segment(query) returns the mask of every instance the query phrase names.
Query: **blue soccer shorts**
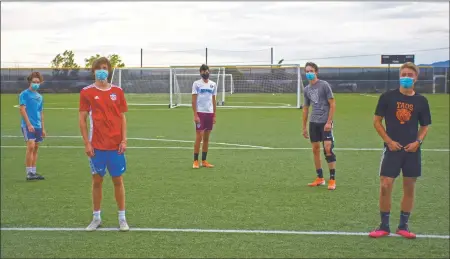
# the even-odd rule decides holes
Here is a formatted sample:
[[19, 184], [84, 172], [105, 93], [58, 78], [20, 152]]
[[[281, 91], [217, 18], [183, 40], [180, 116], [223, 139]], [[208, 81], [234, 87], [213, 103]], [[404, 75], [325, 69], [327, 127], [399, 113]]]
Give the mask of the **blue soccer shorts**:
[[31, 140], [33, 140], [37, 143], [39, 143], [43, 141], [42, 128], [35, 128], [35, 132], [30, 132], [27, 127], [22, 127], [21, 130], [24, 137], [24, 140], [27, 142]]
[[102, 150], [94, 149], [94, 156], [89, 159], [91, 171], [93, 175], [96, 174], [100, 175], [103, 178], [106, 173], [106, 168], [109, 173], [112, 177], [118, 177], [125, 173], [126, 169], [126, 161], [124, 153], [119, 154], [117, 150]]

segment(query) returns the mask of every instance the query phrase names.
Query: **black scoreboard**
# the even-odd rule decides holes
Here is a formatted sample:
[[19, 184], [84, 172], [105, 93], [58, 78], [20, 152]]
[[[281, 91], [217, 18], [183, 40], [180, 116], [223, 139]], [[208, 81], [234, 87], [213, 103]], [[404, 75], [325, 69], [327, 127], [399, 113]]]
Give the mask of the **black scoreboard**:
[[382, 55], [381, 58], [381, 64], [402, 64], [407, 62], [411, 62], [414, 63], [415, 55]]

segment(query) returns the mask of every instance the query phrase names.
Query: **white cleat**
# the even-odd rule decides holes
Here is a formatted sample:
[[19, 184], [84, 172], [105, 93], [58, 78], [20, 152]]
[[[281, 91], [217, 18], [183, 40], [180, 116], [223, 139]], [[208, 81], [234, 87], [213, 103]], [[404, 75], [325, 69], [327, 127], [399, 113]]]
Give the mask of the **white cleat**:
[[119, 230], [122, 231], [129, 231], [130, 228], [129, 227], [126, 221], [125, 220], [121, 220], [120, 222], [119, 220]]
[[92, 221], [86, 229], [86, 231], [95, 231], [101, 224], [101, 220], [97, 219], [93, 219]]

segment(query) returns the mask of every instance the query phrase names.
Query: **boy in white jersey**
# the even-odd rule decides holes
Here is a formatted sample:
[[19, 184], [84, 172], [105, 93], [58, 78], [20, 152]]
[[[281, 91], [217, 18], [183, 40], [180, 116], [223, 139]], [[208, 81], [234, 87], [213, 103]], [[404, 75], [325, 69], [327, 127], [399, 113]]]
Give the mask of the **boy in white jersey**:
[[208, 163], [206, 160], [208, 149], [210, 133], [216, 121], [216, 104], [217, 86], [215, 82], [209, 80], [209, 68], [207, 65], [203, 64], [200, 68], [201, 79], [194, 82], [192, 88], [192, 106], [194, 114], [194, 120], [196, 128], [196, 138], [194, 148], [194, 157], [193, 168], [196, 169], [200, 167], [199, 160], [198, 162], [200, 145], [203, 139], [202, 154], [202, 167], [212, 168], [214, 166]]

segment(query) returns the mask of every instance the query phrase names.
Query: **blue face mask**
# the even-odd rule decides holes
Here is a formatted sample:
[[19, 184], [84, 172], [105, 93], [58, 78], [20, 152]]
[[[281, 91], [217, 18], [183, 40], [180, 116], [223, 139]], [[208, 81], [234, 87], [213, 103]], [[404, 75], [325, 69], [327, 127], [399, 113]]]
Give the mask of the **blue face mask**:
[[406, 88], [410, 88], [412, 87], [414, 83], [414, 79], [410, 77], [401, 77], [400, 79], [400, 83], [401, 87]]
[[99, 69], [101, 70], [96, 70], [95, 73], [95, 78], [98, 80], [102, 81], [106, 81], [108, 77], [108, 71], [103, 69]]
[[306, 78], [310, 81], [314, 80], [316, 77], [315, 73], [311, 72], [307, 72], [309, 73], [306, 73]]
[[35, 91], [39, 89], [40, 85], [39, 83], [32, 83], [31, 86], [32, 90], [36, 90]]

